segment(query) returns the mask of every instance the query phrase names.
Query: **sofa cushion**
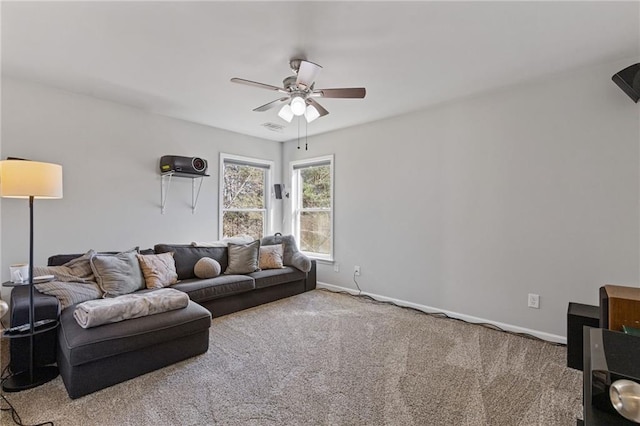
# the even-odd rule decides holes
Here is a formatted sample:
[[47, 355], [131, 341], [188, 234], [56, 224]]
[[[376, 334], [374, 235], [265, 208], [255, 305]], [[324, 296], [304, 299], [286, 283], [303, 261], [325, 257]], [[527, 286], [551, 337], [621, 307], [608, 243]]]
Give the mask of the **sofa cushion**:
[[238, 244], [247, 244], [252, 242], [256, 239], [251, 236], [247, 234], [224, 238], [222, 240], [205, 242], [197, 242], [195, 241], [191, 243], [192, 246], [207, 247], [227, 247], [229, 243]]
[[240, 275], [224, 275], [209, 279], [193, 279], [181, 281], [171, 287], [182, 291], [188, 294], [191, 300], [198, 302], [202, 302], [248, 291], [255, 289], [255, 284], [254, 279], [248, 276]]
[[215, 259], [220, 263], [222, 272], [226, 269], [228, 264], [226, 247], [196, 247], [189, 245], [165, 244], [157, 244], [154, 248], [157, 253], [174, 252], [174, 259], [179, 280], [183, 280], [195, 278], [194, 269], [196, 262], [203, 257], [209, 257]]
[[257, 289], [305, 279], [307, 274], [293, 267], [285, 267], [281, 269], [272, 269], [259, 271], [249, 274], [249, 276], [255, 279], [255, 288]]
[[[59, 254], [48, 257], [47, 266], [56, 266], [63, 265], [74, 259], [81, 257], [84, 254]], [[141, 255], [155, 254], [155, 251], [152, 249], [144, 249], [138, 251]], [[116, 254], [121, 252], [119, 251], [110, 251], [106, 252], [100, 252], [97, 254]]]
[[82, 329], [73, 316], [73, 308], [63, 311], [60, 317], [59, 339], [60, 345], [59, 350], [63, 352], [70, 365], [75, 366], [129, 352], [200, 332], [209, 328], [211, 324], [211, 315], [209, 311], [194, 302], [190, 302], [186, 308], [105, 325], [89, 329]]

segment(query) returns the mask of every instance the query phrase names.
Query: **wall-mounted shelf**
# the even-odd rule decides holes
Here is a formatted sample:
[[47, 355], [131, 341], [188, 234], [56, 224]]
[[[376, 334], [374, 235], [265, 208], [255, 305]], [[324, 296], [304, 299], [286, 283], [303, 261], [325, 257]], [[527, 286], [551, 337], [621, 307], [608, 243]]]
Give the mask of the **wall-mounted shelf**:
[[188, 178], [192, 180], [192, 201], [191, 206], [192, 210], [192, 214], [194, 214], [196, 209], [197, 204], [204, 177], [209, 177], [209, 175], [204, 175], [184, 173], [172, 171], [161, 173], [161, 214], [165, 214], [165, 208], [171, 181], [173, 177]]

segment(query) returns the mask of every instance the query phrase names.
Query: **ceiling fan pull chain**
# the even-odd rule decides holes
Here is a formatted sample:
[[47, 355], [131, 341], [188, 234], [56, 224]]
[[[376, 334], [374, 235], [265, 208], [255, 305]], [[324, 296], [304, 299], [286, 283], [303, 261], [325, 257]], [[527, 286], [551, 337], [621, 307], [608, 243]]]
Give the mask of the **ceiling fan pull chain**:
[[308, 123], [305, 119], [305, 151], [308, 151]]
[[298, 117], [298, 144], [297, 148], [299, 151], [300, 147], [300, 117]]

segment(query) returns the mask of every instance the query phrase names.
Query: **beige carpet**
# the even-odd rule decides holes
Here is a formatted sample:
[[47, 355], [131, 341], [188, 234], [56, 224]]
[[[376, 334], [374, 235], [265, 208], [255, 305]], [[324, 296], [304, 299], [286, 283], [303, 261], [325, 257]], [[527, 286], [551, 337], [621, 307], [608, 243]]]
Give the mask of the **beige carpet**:
[[[14, 394], [6, 394], [26, 423], [31, 424], [50, 420], [59, 425], [382, 425], [575, 425], [575, 418], [581, 415], [581, 373], [565, 367], [565, 348], [451, 320], [435, 318], [398, 307], [382, 305], [349, 296], [319, 290], [216, 319], [212, 323], [210, 350], [205, 354], [76, 400], [69, 399], [60, 378], [38, 388]], [[12, 423], [7, 414], [2, 413], [2, 425]]]

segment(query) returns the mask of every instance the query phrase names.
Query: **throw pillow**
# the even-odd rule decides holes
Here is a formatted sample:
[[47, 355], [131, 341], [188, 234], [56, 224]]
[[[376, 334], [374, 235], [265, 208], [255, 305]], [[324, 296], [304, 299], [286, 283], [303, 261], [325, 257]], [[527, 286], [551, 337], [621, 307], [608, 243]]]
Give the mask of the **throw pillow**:
[[146, 285], [146, 287], [150, 289], [167, 287], [178, 282], [176, 269], [173, 252], [168, 252], [155, 255], [144, 255], [136, 254], [139, 263], [143, 274]]
[[111, 297], [130, 293], [144, 288], [145, 284], [143, 274], [136, 256], [138, 250], [132, 249], [133, 250], [112, 255], [97, 254], [90, 259], [91, 266], [98, 284], [104, 293], [104, 297]]
[[263, 237], [261, 241], [262, 245], [282, 244], [284, 249], [283, 260], [283, 264], [287, 266], [292, 266], [304, 272], [309, 272], [312, 267], [311, 259], [298, 250], [294, 236], [292, 235], [283, 236], [277, 233], [276, 235]]
[[219, 276], [221, 272], [221, 266], [219, 262], [214, 259], [208, 257], [204, 257], [197, 261], [194, 267], [194, 273], [198, 278], [202, 279], [213, 278]]
[[268, 269], [278, 269], [284, 267], [283, 262], [283, 247], [280, 243], [279, 245], [261, 246], [259, 250], [259, 266], [261, 270]]
[[260, 240], [255, 240], [254, 242], [247, 244], [238, 244], [228, 243], [228, 266], [224, 273], [228, 275], [235, 274], [246, 274], [260, 270], [259, 267], [259, 256]]

